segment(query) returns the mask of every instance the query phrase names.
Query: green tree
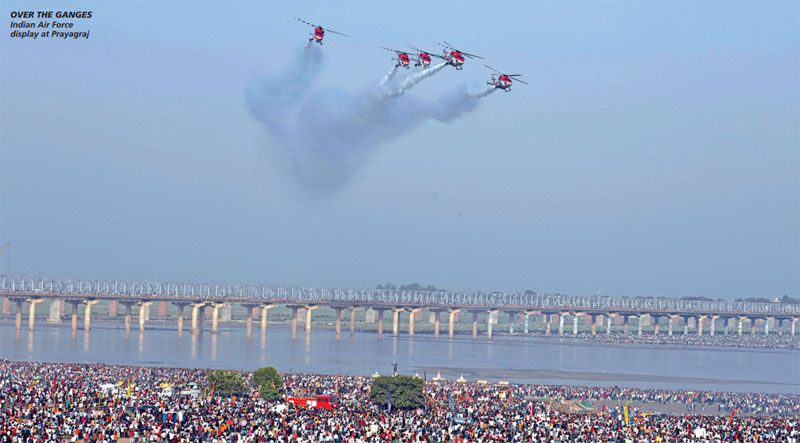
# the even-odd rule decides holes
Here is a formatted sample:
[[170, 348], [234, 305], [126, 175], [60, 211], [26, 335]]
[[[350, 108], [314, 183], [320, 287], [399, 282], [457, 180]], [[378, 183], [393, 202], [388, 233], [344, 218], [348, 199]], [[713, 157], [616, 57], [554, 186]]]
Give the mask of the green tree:
[[223, 370], [218, 370], [209, 374], [207, 378], [208, 386], [214, 389], [214, 394], [223, 397], [230, 397], [234, 395], [240, 395], [246, 392], [243, 378], [238, 372]]
[[414, 409], [424, 406], [423, 383], [422, 379], [416, 377], [399, 375], [397, 376], [381, 376], [373, 379], [370, 395], [371, 400], [382, 407], [386, 407], [388, 403], [388, 391], [391, 390], [393, 409]]
[[264, 399], [269, 401], [280, 399], [280, 389], [282, 385], [282, 380], [280, 375], [274, 367], [265, 367], [255, 371], [253, 375], [254, 384], [259, 387], [259, 395]]

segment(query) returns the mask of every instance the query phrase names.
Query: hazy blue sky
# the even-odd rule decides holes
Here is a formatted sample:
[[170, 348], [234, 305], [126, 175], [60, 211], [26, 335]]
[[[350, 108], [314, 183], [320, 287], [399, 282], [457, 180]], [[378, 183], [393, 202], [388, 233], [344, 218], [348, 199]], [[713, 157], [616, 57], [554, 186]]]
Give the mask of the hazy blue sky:
[[[587, 294], [733, 297], [798, 295], [800, 291], [800, 2], [654, 2], [222, 2], [60, 2], [59, 9], [93, 10], [89, 41], [18, 41], [9, 37], [10, 10], [52, 8], [53, 2], [5, 1], [0, 42], [1, 97], [0, 242], [12, 241], [10, 271], [27, 275], [368, 287], [385, 281], [430, 283], [452, 290], [525, 290]], [[287, 172], [287, 160], [245, 106], [245, 90], [252, 81], [275, 73], [302, 48], [310, 29], [292, 19], [295, 15], [351, 35], [325, 37], [325, 62], [313, 90], [339, 88], [351, 94], [375, 84], [391, 66], [390, 55], [376, 46], [404, 47], [406, 42], [433, 48], [442, 38], [482, 56], [496, 68], [522, 73], [529, 84], [487, 96], [476, 111], [452, 123], [428, 122], [372, 151], [343, 188], [328, 192], [308, 191]], [[465, 83], [487, 81], [490, 71], [470, 60], [461, 72], [445, 68], [410, 92], [407, 99], [433, 99]], [[6, 272], [8, 256], [0, 257], [0, 272]]]

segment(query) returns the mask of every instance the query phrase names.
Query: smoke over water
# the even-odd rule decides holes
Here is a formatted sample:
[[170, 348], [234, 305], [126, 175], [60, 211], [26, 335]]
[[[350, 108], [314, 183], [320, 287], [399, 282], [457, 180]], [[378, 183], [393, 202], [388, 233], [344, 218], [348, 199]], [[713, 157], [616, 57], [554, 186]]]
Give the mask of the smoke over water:
[[434, 120], [448, 123], [476, 109], [481, 98], [492, 93], [495, 87], [472, 90], [463, 85], [430, 101], [403, 95], [414, 86], [444, 68], [444, 63], [410, 75], [395, 87], [385, 88], [397, 71], [396, 66], [375, 86], [367, 87], [355, 95], [331, 87], [312, 94], [308, 91], [325, 63], [319, 47], [306, 45], [282, 73], [254, 81], [246, 90], [246, 104], [253, 117], [262, 124], [274, 145], [288, 157], [293, 175], [302, 186], [311, 192], [334, 193], [343, 189], [380, 145], [405, 135], [425, 121]]

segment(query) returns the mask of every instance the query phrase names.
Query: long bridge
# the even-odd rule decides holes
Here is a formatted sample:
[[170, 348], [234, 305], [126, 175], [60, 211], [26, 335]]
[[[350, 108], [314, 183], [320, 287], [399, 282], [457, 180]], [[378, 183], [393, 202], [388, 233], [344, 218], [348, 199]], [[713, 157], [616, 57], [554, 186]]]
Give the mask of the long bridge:
[[638, 320], [638, 334], [642, 335], [642, 318], [649, 317], [654, 326], [653, 333], [658, 334], [661, 322], [666, 319], [669, 335], [673, 335], [673, 328], [683, 321], [684, 335], [688, 333], [689, 319], [693, 320], [697, 334], [704, 334], [704, 322], [708, 319], [710, 336], [715, 334], [717, 323], [721, 322], [727, 335], [730, 320], [738, 320], [738, 334], [742, 335], [743, 321], [749, 321], [754, 335], [756, 320], [764, 321], [764, 334], [768, 335], [771, 323], [779, 328], [784, 324], [794, 336], [800, 309], [799, 304], [691, 300], [643, 297], [573, 296], [557, 294], [456, 292], [373, 289], [346, 289], [251, 285], [234, 285], [187, 283], [35, 278], [11, 275], [0, 276], [0, 294], [3, 298], [2, 314], [10, 316], [12, 303], [16, 305], [16, 328], [20, 331], [24, 304], [28, 304], [28, 328], [33, 331], [35, 323], [35, 305], [43, 301], [50, 301], [50, 321], [60, 320], [64, 304], [72, 304], [72, 330], [78, 327], [78, 306], [84, 305], [84, 330], [90, 330], [93, 305], [104, 302], [115, 316], [118, 304], [125, 306], [125, 329], [130, 332], [133, 307], [138, 309], [139, 330], [144, 331], [151, 303], [172, 304], [178, 307], [177, 326], [179, 334], [184, 330], [184, 308], [191, 307], [191, 332], [203, 333], [206, 310], [210, 310], [212, 333], [218, 333], [220, 312], [230, 317], [230, 306], [236, 304], [247, 307], [247, 331], [250, 336], [254, 317], [260, 315], [262, 334], [267, 330], [267, 310], [276, 306], [287, 306], [292, 310], [291, 323], [292, 338], [296, 336], [298, 310], [304, 310], [306, 332], [310, 334], [313, 309], [326, 306], [336, 310], [335, 336], [340, 336], [344, 310], [348, 310], [350, 332], [354, 334], [355, 312], [359, 309], [370, 309], [376, 312], [379, 335], [383, 333], [384, 312], [389, 311], [393, 313], [393, 335], [399, 335], [400, 313], [408, 313], [408, 334], [414, 335], [415, 314], [423, 310], [431, 311], [434, 321], [434, 334], [439, 336], [441, 312], [449, 314], [449, 335], [453, 337], [455, 320], [461, 310], [472, 313], [472, 336], [478, 337], [478, 314], [487, 314], [487, 336], [492, 337], [492, 325], [500, 314], [508, 315], [511, 334], [518, 316], [524, 316], [526, 334], [529, 315], [542, 315], [547, 334], [557, 318], [558, 333], [563, 335], [565, 318], [572, 317], [573, 334], [577, 334], [579, 317], [592, 326], [592, 334], [605, 323], [606, 333], [611, 333], [612, 319], [622, 317], [625, 334], [632, 319]]

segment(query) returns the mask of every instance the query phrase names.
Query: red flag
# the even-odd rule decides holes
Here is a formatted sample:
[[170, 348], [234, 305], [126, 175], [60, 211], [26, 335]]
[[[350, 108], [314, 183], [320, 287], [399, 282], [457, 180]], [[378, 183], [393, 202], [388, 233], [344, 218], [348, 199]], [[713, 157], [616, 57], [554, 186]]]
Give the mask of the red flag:
[[732, 420], [734, 416], [736, 409], [737, 408], [734, 408], [731, 413], [730, 417], [729, 418], [728, 426], [731, 426]]

